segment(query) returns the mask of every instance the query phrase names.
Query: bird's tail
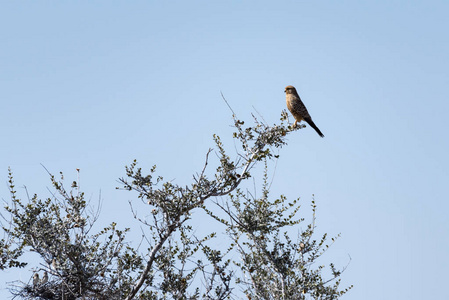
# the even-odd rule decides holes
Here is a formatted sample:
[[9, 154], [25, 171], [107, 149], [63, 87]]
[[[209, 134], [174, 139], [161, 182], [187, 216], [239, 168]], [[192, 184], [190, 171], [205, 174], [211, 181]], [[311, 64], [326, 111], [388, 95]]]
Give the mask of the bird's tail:
[[322, 133], [312, 120], [311, 118], [305, 118], [304, 121], [305, 121], [318, 133], [320, 137], [324, 137], [324, 135]]

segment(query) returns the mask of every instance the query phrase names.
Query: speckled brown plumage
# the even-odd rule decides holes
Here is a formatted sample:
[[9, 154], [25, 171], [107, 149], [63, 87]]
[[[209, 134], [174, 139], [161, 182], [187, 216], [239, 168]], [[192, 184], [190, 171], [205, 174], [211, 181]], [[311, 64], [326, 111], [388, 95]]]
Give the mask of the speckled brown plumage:
[[324, 136], [319, 129], [314, 123], [312, 119], [305, 106], [301, 100], [294, 86], [289, 85], [285, 89], [287, 106], [290, 111], [295, 118], [295, 122], [293, 126], [296, 127], [298, 122], [303, 120], [309, 124], [321, 137], [325, 137]]

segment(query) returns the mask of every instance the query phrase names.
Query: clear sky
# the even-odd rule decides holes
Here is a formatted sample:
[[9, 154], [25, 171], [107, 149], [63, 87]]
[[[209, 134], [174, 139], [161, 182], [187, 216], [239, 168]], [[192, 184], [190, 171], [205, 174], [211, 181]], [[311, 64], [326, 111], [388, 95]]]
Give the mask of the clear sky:
[[[449, 198], [449, 141], [447, 131], [449, 104], [449, 1], [425, 1], [0, 1], [0, 179], [0, 197], [8, 201], [7, 168], [12, 167], [18, 187], [26, 185], [29, 191], [48, 198], [49, 178], [40, 163], [53, 173], [64, 172], [69, 181], [76, 179], [76, 168], [81, 169], [81, 187], [90, 198], [103, 198], [102, 222], [116, 221], [122, 227], [133, 226], [127, 202], [134, 194], [115, 190], [118, 178], [124, 175], [124, 166], [136, 158], [145, 168], [157, 163], [160, 174], [181, 184], [188, 183], [192, 174], [200, 170], [213, 133], [230, 136], [231, 114], [221, 99], [221, 91], [238, 115], [249, 122], [254, 108], [271, 124], [277, 122], [285, 104], [284, 86], [295, 86], [325, 138], [321, 139], [310, 127], [289, 136], [289, 145], [281, 150], [273, 185], [273, 196], [283, 193], [292, 199], [300, 196], [306, 208], [314, 194], [318, 207], [318, 225], [321, 232], [343, 235], [325, 256], [344, 267], [350, 254], [352, 261], [343, 276], [343, 286], [354, 283], [354, 289], [342, 299], [348, 300], [401, 299], [441, 299], [446, 296], [449, 244]], [[0, 298], [6, 298], [5, 282], [15, 279], [28, 280], [30, 273], [7, 270], [0, 273]], [[19, 188], [19, 195], [25, 197], [24, 189]], [[234, 148], [229, 143], [230, 155]]]

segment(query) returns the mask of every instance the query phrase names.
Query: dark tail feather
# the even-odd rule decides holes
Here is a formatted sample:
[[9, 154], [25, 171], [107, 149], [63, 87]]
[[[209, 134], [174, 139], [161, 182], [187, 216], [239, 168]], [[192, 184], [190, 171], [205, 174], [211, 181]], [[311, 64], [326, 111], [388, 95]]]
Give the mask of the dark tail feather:
[[324, 137], [324, 136], [317, 126], [314, 123], [311, 118], [305, 118], [304, 121], [305, 121], [318, 133], [320, 137]]

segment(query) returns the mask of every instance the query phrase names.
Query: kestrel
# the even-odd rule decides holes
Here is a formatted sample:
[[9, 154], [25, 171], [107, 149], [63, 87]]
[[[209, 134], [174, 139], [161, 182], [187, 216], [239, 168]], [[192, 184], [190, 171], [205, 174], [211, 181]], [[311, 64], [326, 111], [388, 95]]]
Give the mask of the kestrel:
[[303, 120], [309, 124], [321, 137], [325, 137], [324, 136], [317, 126], [314, 123], [305, 106], [301, 100], [294, 86], [289, 85], [285, 89], [287, 106], [291, 113], [295, 119], [294, 125], [292, 126], [296, 127], [298, 122]]

